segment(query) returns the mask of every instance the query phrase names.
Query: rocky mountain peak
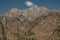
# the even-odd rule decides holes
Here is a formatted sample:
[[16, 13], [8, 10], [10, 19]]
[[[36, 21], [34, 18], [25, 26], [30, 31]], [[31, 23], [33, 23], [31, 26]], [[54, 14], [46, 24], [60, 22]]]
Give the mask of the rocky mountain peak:
[[0, 40], [60, 40], [60, 10], [50, 10], [44, 7], [38, 7], [34, 8], [30, 8], [22, 10], [20, 10], [16, 8], [11, 9], [10, 11], [2, 15], [0, 15]]
[[19, 10], [16, 8], [11, 9], [8, 14], [10, 17], [15, 16], [22, 15], [26, 17], [27, 18], [29, 19], [27, 20], [33, 20], [42, 15], [47, 15], [49, 10], [47, 8], [43, 7], [38, 7], [34, 8], [30, 8], [22, 10]]
[[18, 10], [17, 8], [14, 8], [10, 10], [11, 13], [15, 13], [19, 11]]

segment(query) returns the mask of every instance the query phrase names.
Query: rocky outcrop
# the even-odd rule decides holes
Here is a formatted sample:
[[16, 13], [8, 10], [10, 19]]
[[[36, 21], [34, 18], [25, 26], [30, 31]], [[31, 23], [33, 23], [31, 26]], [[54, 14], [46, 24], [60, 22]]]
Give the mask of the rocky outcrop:
[[38, 7], [34, 8], [30, 8], [22, 10], [16, 9], [17, 8], [10, 9], [12, 10], [2, 15], [0, 15], [0, 40], [60, 40], [60, 13], [58, 9], [58, 11], [56, 10], [50, 10], [46, 8], [42, 7]]

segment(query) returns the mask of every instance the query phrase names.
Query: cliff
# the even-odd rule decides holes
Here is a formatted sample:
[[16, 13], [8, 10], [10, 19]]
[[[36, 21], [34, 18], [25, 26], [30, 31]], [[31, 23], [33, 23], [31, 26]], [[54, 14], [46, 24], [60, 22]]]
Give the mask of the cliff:
[[37, 7], [35, 8], [30, 8], [22, 10], [20, 10], [16, 8], [11, 9], [10, 11], [5, 13], [6, 14], [0, 15], [0, 40], [60, 40], [60, 10], [50, 10], [46, 8], [42, 7]]

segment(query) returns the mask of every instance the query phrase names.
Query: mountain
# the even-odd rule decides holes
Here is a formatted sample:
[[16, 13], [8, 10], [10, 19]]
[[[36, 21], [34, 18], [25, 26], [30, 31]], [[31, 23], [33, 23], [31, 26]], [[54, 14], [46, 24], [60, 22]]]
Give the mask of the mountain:
[[60, 10], [50, 10], [44, 7], [38, 7], [34, 8], [30, 8], [22, 10], [15, 8], [14, 8], [2, 15], [0, 15], [0, 40], [60, 40]]

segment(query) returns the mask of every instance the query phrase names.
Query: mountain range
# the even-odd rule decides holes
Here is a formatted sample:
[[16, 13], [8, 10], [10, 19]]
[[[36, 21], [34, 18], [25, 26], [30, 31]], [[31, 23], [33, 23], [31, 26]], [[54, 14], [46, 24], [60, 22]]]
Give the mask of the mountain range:
[[14, 8], [7, 12], [1, 15], [0, 16], [0, 40], [60, 40], [60, 10], [51, 10], [44, 7], [37, 7], [35, 8], [29, 8], [21, 10], [16, 8]]

